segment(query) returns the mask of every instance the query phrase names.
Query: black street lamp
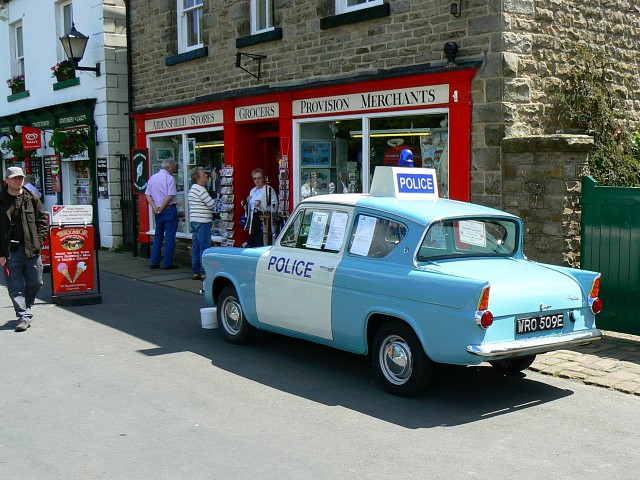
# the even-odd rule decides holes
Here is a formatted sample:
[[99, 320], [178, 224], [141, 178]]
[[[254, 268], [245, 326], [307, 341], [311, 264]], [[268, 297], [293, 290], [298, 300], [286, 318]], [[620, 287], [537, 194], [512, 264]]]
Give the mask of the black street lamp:
[[96, 77], [100, 77], [100, 63], [96, 63], [96, 67], [82, 67], [77, 64], [82, 60], [89, 38], [76, 30], [74, 23], [71, 29], [66, 35], [59, 37], [67, 57], [74, 65], [75, 70], [84, 71], [91, 71], [96, 73]]

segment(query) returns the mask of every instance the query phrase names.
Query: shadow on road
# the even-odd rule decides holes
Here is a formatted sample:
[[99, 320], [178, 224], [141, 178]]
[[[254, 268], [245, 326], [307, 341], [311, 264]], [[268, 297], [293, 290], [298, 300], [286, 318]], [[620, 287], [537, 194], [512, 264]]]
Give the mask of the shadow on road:
[[[200, 327], [199, 309], [205, 305], [201, 296], [102, 272], [102, 304], [60, 308], [157, 345], [139, 353], [150, 356], [164, 355], [179, 352], [192, 352], [211, 360], [212, 369], [219, 368], [258, 383], [329, 406], [341, 406], [404, 427], [413, 429], [461, 425], [531, 408], [572, 395], [572, 390], [561, 389], [533, 379], [524, 374], [514, 377], [503, 376], [489, 366], [465, 367], [437, 365], [429, 392], [416, 398], [404, 399], [387, 394], [373, 382], [373, 374], [368, 358], [304, 341], [260, 331], [251, 345], [237, 346], [224, 343], [217, 330], [205, 330]], [[50, 303], [50, 288], [46, 284], [41, 293], [41, 301]]]

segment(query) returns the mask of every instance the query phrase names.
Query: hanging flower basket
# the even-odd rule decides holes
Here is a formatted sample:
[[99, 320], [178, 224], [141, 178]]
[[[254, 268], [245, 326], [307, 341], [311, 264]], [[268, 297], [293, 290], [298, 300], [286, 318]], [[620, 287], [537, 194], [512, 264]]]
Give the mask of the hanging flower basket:
[[75, 71], [73, 65], [70, 61], [66, 60], [56, 64], [51, 68], [52, 72], [52, 77], [55, 77], [58, 82], [59, 82], [75, 78]]
[[26, 158], [30, 157], [37, 151], [34, 149], [23, 149], [22, 136], [18, 134], [14, 135], [12, 139], [8, 141], [3, 143], [0, 147], [7, 148], [12, 151], [13, 154], [16, 159], [22, 161]]
[[66, 158], [83, 153], [86, 150], [93, 144], [88, 132], [86, 129], [70, 130], [65, 130], [55, 129], [50, 141], [48, 145], [60, 153], [61, 157]]
[[25, 79], [24, 75], [18, 75], [6, 80], [8, 86], [11, 90], [13, 95], [14, 94], [26, 91], [25, 90]]

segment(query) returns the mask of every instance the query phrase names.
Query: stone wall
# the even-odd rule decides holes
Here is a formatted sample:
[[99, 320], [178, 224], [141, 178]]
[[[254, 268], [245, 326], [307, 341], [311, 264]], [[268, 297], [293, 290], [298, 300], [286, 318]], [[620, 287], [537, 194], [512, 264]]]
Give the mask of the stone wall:
[[635, 0], [572, 2], [557, 0], [504, 0], [487, 3], [497, 9], [503, 4], [500, 20], [493, 23], [498, 29], [487, 52], [486, 67], [476, 77], [473, 100], [472, 175], [472, 201], [506, 209], [510, 207], [504, 200], [501, 187], [502, 153], [500, 146], [503, 138], [563, 133], [563, 126], [559, 123], [556, 102], [567, 74], [575, 65], [575, 45], [580, 44], [602, 49], [610, 59], [611, 67], [607, 72], [608, 83], [624, 102], [627, 109], [620, 116], [630, 119], [629, 129], [636, 129], [640, 120], [640, 7]]
[[581, 178], [585, 173], [588, 152], [593, 148], [593, 140], [590, 136], [556, 135], [505, 138], [503, 142], [503, 198], [505, 209], [525, 219], [524, 251], [529, 258], [540, 262], [580, 267], [580, 244], [581, 210], [579, 202], [581, 193]]
[[[131, 0], [132, 18], [133, 97], [135, 111], [190, 103], [214, 94], [250, 94], [254, 89], [294, 87], [321, 80], [341, 81], [365, 74], [383, 76], [386, 70], [402, 67], [442, 65], [445, 61], [443, 45], [451, 40], [459, 45], [458, 61], [484, 59], [472, 86], [471, 197], [474, 202], [522, 213], [526, 221], [530, 211], [519, 209], [505, 190], [506, 166], [514, 152], [504, 150], [503, 139], [563, 133], [554, 104], [566, 74], [574, 66], [573, 45], [580, 43], [605, 49], [615, 67], [608, 72], [611, 85], [624, 101], [633, 124], [640, 118], [640, 7], [636, 0], [595, 0], [587, 2], [571, 2], [560, 0], [464, 0], [461, 18], [455, 18], [449, 12], [451, 2], [447, 0], [388, 0], [391, 15], [327, 29], [321, 29], [321, 20], [334, 14], [334, 0], [274, 0], [276, 26], [282, 29], [282, 38], [237, 49], [236, 40], [249, 34], [250, 0], [226, 0], [206, 2], [204, 15], [206, 56], [171, 66], [165, 64], [166, 59], [177, 54], [176, 0]], [[260, 81], [235, 66], [235, 53], [239, 52], [265, 55]], [[539, 161], [559, 161], [550, 151], [547, 158], [539, 158], [531, 165], [529, 177], [540, 185], [545, 186], [547, 172]], [[538, 241], [541, 253], [559, 248], [558, 241], [544, 248], [541, 235]], [[553, 255], [563, 256], [567, 246], [563, 245]], [[550, 224], [547, 229], [561, 228]]]

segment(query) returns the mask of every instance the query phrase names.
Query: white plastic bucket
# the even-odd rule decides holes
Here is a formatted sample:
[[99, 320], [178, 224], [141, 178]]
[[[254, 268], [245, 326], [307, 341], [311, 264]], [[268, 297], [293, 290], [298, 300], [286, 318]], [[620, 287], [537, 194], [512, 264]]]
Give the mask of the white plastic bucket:
[[202, 328], [207, 329], [213, 329], [218, 328], [217, 317], [217, 311], [216, 307], [205, 307], [200, 309], [201, 320], [201, 324]]

